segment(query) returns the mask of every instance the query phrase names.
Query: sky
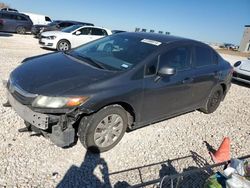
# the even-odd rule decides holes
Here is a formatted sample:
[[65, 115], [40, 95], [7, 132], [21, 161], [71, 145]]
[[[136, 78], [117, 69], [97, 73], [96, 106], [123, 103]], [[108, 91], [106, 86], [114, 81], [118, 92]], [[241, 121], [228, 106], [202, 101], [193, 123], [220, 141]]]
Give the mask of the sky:
[[96, 26], [100, 26], [112, 29], [116, 29], [130, 31], [134, 31], [136, 27], [148, 29], [161, 30], [165, 32], [167, 31], [174, 35], [198, 40], [206, 42], [230, 43], [239, 44], [243, 34], [244, 29], [244, 25], [250, 25], [250, 0], [104, 0], [39, 0], [0, 0], [13, 8], [17, 9], [21, 12], [29, 12], [47, 15], [54, 19], [64, 19], [88, 22], [94, 23]]

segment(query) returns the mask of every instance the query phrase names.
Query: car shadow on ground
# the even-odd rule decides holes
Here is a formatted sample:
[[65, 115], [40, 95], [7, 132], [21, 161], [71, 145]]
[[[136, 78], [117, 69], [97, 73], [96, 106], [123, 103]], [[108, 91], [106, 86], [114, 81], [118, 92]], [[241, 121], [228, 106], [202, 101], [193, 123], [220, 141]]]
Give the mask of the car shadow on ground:
[[0, 37], [9, 37], [13, 36], [13, 34], [0, 32]]
[[237, 85], [240, 86], [248, 88], [250, 88], [250, 84], [249, 84], [235, 80], [232, 80], [232, 83]]
[[57, 50], [55, 49], [48, 48], [44, 47], [40, 47], [41, 49], [46, 50], [53, 52], [57, 52]]

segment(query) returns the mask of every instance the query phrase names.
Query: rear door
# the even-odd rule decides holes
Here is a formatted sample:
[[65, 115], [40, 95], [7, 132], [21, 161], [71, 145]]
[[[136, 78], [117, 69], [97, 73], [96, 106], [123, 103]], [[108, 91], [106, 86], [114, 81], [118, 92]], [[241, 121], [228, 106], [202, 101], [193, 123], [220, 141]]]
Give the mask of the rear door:
[[30, 30], [32, 25], [31, 20], [30, 20], [24, 16], [22, 15], [16, 15], [15, 17], [17, 24], [17, 26], [23, 26], [28, 30]]
[[[142, 122], [150, 122], [179, 113], [183, 112], [191, 108], [192, 108], [191, 98], [193, 97], [193, 70], [191, 62], [191, 48], [187, 45], [180, 45], [170, 49], [158, 56], [158, 59], [156, 59], [147, 65], [145, 69], [144, 88], [144, 98], [141, 111], [142, 113]], [[157, 68], [158, 70], [162, 67], [167, 67], [176, 68], [176, 74], [164, 76], [157, 80]]]
[[[72, 41], [71, 39], [72, 47], [74, 47], [79, 46], [88, 42], [92, 40], [92, 37], [91, 32], [92, 34], [92, 28], [90, 27], [83, 27], [85, 28], [81, 28], [77, 30], [76, 30], [72, 35]], [[76, 33], [77, 31], [81, 33], [77, 35], [76, 34]]]
[[15, 32], [16, 30], [16, 22], [15, 15], [12, 14], [7, 12], [2, 12], [3, 25], [2, 31]]
[[221, 72], [219, 71], [217, 54], [214, 53], [213, 50], [208, 47], [204, 45], [195, 45], [193, 49], [194, 49], [194, 67], [195, 65], [194, 71], [195, 69], [194, 76], [194, 98], [192, 99], [194, 103], [198, 105], [205, 101], [210, 93], [212, 89], [218, 82]]

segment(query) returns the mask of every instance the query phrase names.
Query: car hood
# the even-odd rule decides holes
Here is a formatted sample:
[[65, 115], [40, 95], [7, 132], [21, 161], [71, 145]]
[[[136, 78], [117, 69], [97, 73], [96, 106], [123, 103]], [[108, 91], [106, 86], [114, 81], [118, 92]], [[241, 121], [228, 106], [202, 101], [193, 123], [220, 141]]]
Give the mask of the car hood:
[[65, 35], [69, 35], [70, 33], [63, 32], [61, 31], [45, 31], [47, 32], [43, 32], [42, 35], [43, 36], [47, 37], [48, 36], [52, 36]]
[[84, 62], [78, 60], [61, 52], [58, 52], [32, 58], [28, 58], [25, 62], [14, 70], [11, 74], [10, 78], [12, 83], [23, 90], [30, 93], [48, 96], [55, 96], [62, 95], [65, 93], [73, 93], [74, 88], [85, 87], [89, 85], [101, 82], [113, 77], [116, 73], [111, 71], [100, 69], [92, 66]]
[[250, 73], [250, 61], [248, 60], [244, 61], [243, 60], [241, 66], [240, 64], [240, 69], [245, 71], [249, 71]]

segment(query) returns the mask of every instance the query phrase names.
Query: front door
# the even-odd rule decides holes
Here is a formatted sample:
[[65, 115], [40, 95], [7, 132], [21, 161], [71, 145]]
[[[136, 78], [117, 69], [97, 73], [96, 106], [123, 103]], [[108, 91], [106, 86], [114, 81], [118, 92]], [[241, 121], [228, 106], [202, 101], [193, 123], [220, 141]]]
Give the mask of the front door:
[[[193, 70], [191, 64], [191, 49], [186, 46], [180, 46], [168, 50], [160, 56], [159, 55], [157, 61], [153, 62], [150, 64], [146, 65], [145, 71], [144, 86], [144, 97], [141, 112], [142, 122], [147, 123], [180, 113], [192, 108], [191, 98], [193, 97]], [[175, 68], [176, 72], [174, 75], [167, 75], [160, 77], [157, 76], [157, 68], [158, 70], [162, 67], [168, 67]]]
[[[81, 28], [74, 32], [72, 36], [72, 47], [76, 47], [82, 45], [91, 41], [92, 39], [92, 28], [90, 27], [83, 27], [85, 28]], [[79, 34], [76, 34], [78, 30]]]

